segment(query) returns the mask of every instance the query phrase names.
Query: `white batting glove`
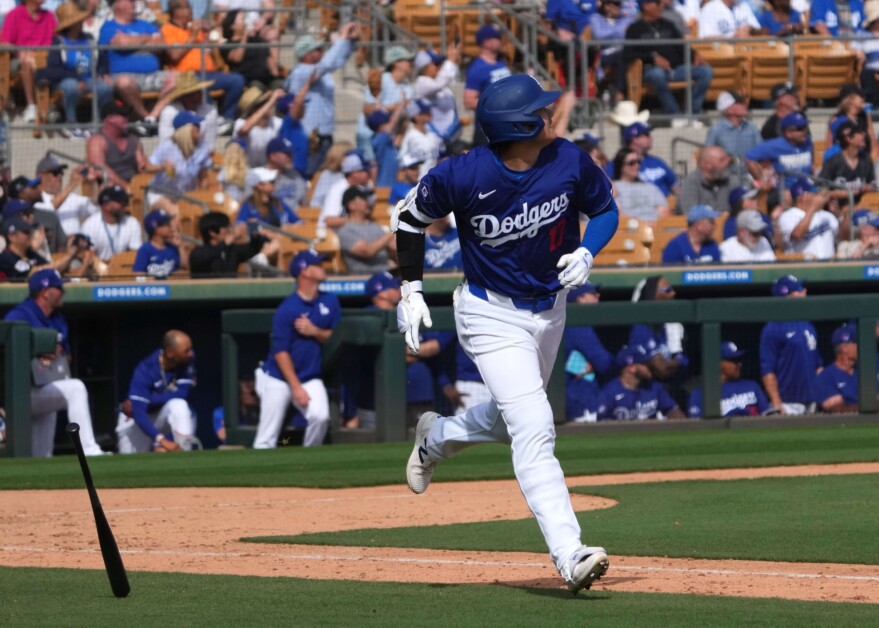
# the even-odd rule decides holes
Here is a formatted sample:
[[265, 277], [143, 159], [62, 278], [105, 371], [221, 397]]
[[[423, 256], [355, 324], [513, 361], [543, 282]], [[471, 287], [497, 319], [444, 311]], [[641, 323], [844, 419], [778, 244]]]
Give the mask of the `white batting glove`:
[[559, 280], [563, 287], [568, 288], [576, 288], [582, 286], [587, 280], [593, 264], [593, 256], [585, 247], [579, 247], [573, 253], [562, 255], [558, 262], [557, 268], [563, 269], [558, 276]]
[[424, 300], [422, 293], [423, 285], [421, 281], [408, 282], [403, 280], [401, 288], [401, 300], [397, 306], [397, 323], [399, 332], [404, 334], [405, 341], [412, 354], [418, 354], [420, 346], [419, 339], [419, 330], [422, 323], [428, 328], [432, 327], [432, 321], [429, 310]]

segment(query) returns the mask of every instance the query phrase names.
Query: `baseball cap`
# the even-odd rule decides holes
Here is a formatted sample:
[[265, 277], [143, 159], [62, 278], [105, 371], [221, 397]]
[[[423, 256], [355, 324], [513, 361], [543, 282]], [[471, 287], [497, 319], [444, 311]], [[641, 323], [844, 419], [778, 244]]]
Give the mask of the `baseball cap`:
[[343, 207], [347, 207], [347, 204], [356, 198], [362, 198], [368, 200], [370, 196], [369, 192], [368, 192], [359, 186], [352, 186], [347, 188], [343, 194], [341, 202]]
[[784, 116], [780, 122], [780, 128], [784, 130], [790, 127], [808, 127], [808, 120], [801, 112], [793, 112]]
[[294, 155], [294, 148], [292, 143], [287, 138], [281, 137], [275, 137], [267, 143], [266, 152], [267, 157], [273, 153], [278, 152], [284, 153], [291, 157]]
[[400, 281], [387, 271], [382, 271], [374, 275], [368, 279], [364, 287], [366, 296], [371, 298], [385, 290], [400, 287]]
[[715, 219], [721, 216], [721, 213], [716, 211], [708, 205], [700, 204], [692, 207], [687, 214], [687, 220], [690, 225], [700, 220], [707, 219]]
[[408, 154], [401, 156], [400, 161], [400, 166], [402, 169], [418, 167], [424, 162], [420, 158], [413, 154]]
[[587, 152], [592, 150], [599, 145], [603, 138], [594, 135], [590, 133], [585, 133], [574, 141], [574, 143]]
[[274, 182], [278, 175], [278, 171], [264, 167], [257, 167], [249, 170], [248, 171], [245, 178], [245, 186], [252, 189], [252, 188], [261, 183]]
[[431, 63], [438, 65], [442, 64], [446, 58], [431, 50], [422, 50], [417, 53], [413, 63], [415, 71], [418, 72]]
[[786, 296], [794, 292], [798, 292], [805, 289], [805, 282], [798, 280], [794, 275], [785, 275], [777, 280], [774, 284], [771, 292], [773, 296]]
[[869, 220], [866, 224], [867, 224], [877, 229], [879, 229], [879, 217], [874, 217]]
[[183, 110], [174, 117], [172, 124], [175, 130], [180, 128], [188, 124], [192, 124], [196, 126], [200, 126], [204, 119], [204, 118], [188, 110]]
[[101, 205], [107, 202], [113, 201], [125, 205], [129, 202], [129, 197], [125, 189], [118, 185], [115, 185], [104, 188], [99, 194], [98, 199], [98, 204]]
[[755, 210], [744, 210], [737, 215], [735, 224], [737, 229], [745, 229], [752, 233], [761, 233], [765, 231], [767, 226], [760, 213]]
[[320, 265], [327, 257], [326, 255], [322, 255], [311, 249], [307, 249], [298, 253], [292, 260], [289, 267], [289, 272], [292, 277], [298, 277], [301, 272], [309, 265]]
[[497, 39], [501, 39], [501, 31], [497, 25], [493, 24], [485, 24], [477, 30], [475, 37], [477, 45], [481, 45], [485, 41], [492, 38]]
[[156, 229], [162, 226], [170, 224], [172, 216], [162, 209], [158, 209], [150, 212], [144, 217], [144, 225], [145, 229], [150, 236], [154, 233]]
[[585, 294], [598, 294], [600, 286], [587, 282], [579, 287], [569, 291], [567, 295], [567, 302], [570, 303], [576, 302], [577, 298]]
[[853, 212], [852, 217], [852, 225], [856, 227], [862, 226], [864, 224], [869, 224], [873, 219], [873, 212], [868, 209], [860, 208]]
[[296, 93], [288, 93], [276, 100], [276, 111], [279, 116], [283, 117], [288, 113], [291, 106], [296, 97]]
[[840, 344], [849, 343], [857, 343], [857, 331], [856, 326], [850, 323], [847, 323], [836, 329], [832, 334], [832, 345], [835, 347]]
[[650, 357], [649, 353], [642, 345], [638, 344], [639, 345], [623, 346], [616, 356], [616, 365], [621, 368], [634, 364], [642, 364], [648, 361]]
[[105, 117], [116, 115], [128, 118], [132, 111], [130, 106], [118, 100], [114, 100], [105, 108]]
[[388, 111], [379, 108], [371, 112], [366, 119], [367, 125], [374, 133], [378, 131], [379, 128], [390, 120], [391, 115]]
[[735, 104], [741, 104], [745, 102], [744, 98], [740, 93], [732, 91], [724, 91], [719, 94], [716, 101], [716, 107], [717, 111], [722, 112], [726, 111], [731, 106]]
[[44, 172], [59, 173], [66, 169], [68, 166], [62, 163], [53, 156], [47, 154], [37, 163], [36, 170], [37, 177], [38, 175]]
[[412, 60], [416, 55], [408, 49], [402, 46], [392, 46], [385, 50], [383, 57], [383, 66], [390, 66], [397, 62], [403, 60]]
[[623, 132], [623, 140], [626, 144], [636, 137], [648, 134], [653, 130], [651, 126], [641, 122], [637, 122], [626, 127]]
[[29, 291], [32, 293], [46, 288], [55, 287], [63, 290], [63, 279], [57, 270], [49, 268], [40, 270], [35, 272], [29, 277], [28, 282]]
[[727, 341], [721, 344], [721, 359], [735, 361], [743, 357], [747, 352], [744, 350], [739, 350], [735, 343]]
[[840, 122], [835, 121], [831, 126], [833, 137], [836, 142], [841, 144], [843, 138], [859, 132], [864, 132], [858, 128], [857, 124], [845, 117], [842, 117]]
[[415, 99], [408, 102], [406, 108], [406, 114], [408, 118], [413, 118], [420, 114], [431, 113], [431, 104], [421, 99]]
[[19, 176], [12, 181], [9, 186], [8, 194], [10, 198], [18, 198], [21, 193], [24, 189], [37, 187], [41, 182], [40, 177], [30, 178], [23, 176]]
[[810, 179], [802, 177], [795, 180], [790, 189], [792, 199], [795, 201], [805, 193], [811, 193], [816, 192], [817, 189]]
[[354, 151], [345, 156], [341, 165], [341, 170], [343, 174], [348, 174], [359, 171], [366, 170], [369, 168], [368, 162], [364, 159], [360, 153]]
[[730, 207], [734, 207], [739, 204], [742, 200], [755, 198], [759, 192], [757, 189], [750, 189], [744, 186], [739, 186], [734, 188], [729, 192], [728, 201]]
[[312, 51], [323, 47], [324, 41], [311, 35], [304, 35], [297, 40], [294, 46], [295, 54], [300, 57]]
[[770, 96], [772, 100], [776, 100], [786, 95], [795, 94], [799, 91], [797, 87], [790, 83], [778, 83], [771, 88]]
[[4, 218], [10, 217], [16, 215], [32, 210], [33, 204], [16, 198], [7, 200], [2, 209], [2, 214]]
[[31, 234], [33, 230], [33, 225], [25, 220], [20, 215], [16, 214], [4, 219], [3, 224], [3, 233], [7, 236], [13, 233], [17, 233], [21, 232]]

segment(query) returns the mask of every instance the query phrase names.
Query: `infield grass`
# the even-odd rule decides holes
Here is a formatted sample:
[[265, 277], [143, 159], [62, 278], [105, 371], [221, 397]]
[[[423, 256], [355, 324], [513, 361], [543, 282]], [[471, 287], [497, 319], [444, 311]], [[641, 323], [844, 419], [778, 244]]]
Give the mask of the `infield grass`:
[[[879, 565], [879, 535], [875, 534], [879, 513], [876, 475], [827, 476], [718, 481], [690, 481], [575, 488], [574, 492], [611, 498], [620, 502], [611, 508], [577, 513], [587, 544], [605, 546], [611, 554], [626, 555], [766, 560], [792, 562], [825, 562]], [[518, 520], [422, 527], [353, 530], [341, 532], [245, 539], [256, 542], [364, 546], [411, 547], [458, 550], [546, 552], [545, 542], [533, 518]]]
[[566, 626], [602, 625], [622, 628], [646, 626], [803, 628], [809, 626], [859, 627], [871, 625], [879, 612], [877, 605], [788, 601], [771, 599], [625, 593], [595, 591], [573, 596], [564, 590], [495, 585], [455, 585], [380, 583], [135, 572], [129, 573], [132, 591], [128, 599], [113, 598], [104, 572], [96, 571], [0, 567], [0, 595], [3, 601], [3, 626], [167, 627], [266, 626]]
[[[879, 457], [879, 425], [717, 430], [660, 433], [588, 434], [558, 438], [556, 450], [567, 476], [648, 471], [747, 467], [877, 461]], [[89, 460], [97, 487], [119, 488], [219, 486], [285, 486], [331, 488], [395, 484], [404, 482], [404, 466], [411, 450], [409, 442], [312, 448], [290, 447], [273, 450], [213, 450], [184, 454], [115, 456]], [[51, 459], [0, 459], [0, 489], [82, 488], [82, 480], [75, 456], [61, 456]], [[509, 447], [493, 446], [475, 447], [444, 463], [436, 482], [513, 478]]]

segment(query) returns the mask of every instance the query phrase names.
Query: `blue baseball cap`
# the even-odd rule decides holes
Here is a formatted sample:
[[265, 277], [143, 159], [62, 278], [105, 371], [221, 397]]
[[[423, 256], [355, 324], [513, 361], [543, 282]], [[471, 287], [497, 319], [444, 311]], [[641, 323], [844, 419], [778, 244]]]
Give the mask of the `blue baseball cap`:
[[755, 198], [759, 192], [757, 189], [749, 188], [743, 186], [739, 186], [732, 189], [729, 193], [728, 198], [728, 202], [731, 207], [735, 206], [743, 200]]
[[810, 179], [803, 177], [794, 181], [790, 189], [792, 200], [796, 201], [801, 196], [805, 193], [813, 193], [817, 191], [817, 189]]
[[371, 112], [366, 119], [367, 125], [373, 132], [377, 132], [379, 128], [390, 120], [391, 115], [388, 111], [379, 108]]
[[477, 45], [481, 45], [485, 41], [492, 38], [499, 39], [501, 38], [501, 29], [496, 25], [492, 23], [490, 24], [485, 24], [478, 29], [475, 36]]
[[780, 127], [782, 131], [790, 127], [808, 127], [808, 120], [801, 112], [793, 112], [784, 116], [780, 122]]
[[170, 224], [172, 220], [172, 216], [163, 209], [158, 209], [150, 212], [144, 217], [144, 226], [148, 235], [152, 236], [156, 229], [162, 226]]
[[832, 345], [835, 347], [840, 344], [849, 343], [857, 343], [857, 331], [856, 326], [850, 323], [848, 323], [834, 330], [832, 337]]
[[873, 213], [870, 209], [860, 208], [853, 212], [852, 217], [852, 225], [856, 227], [861, 226], [865, 224], [869, 224], [873, 218]]
[[794, 275], [785, 275], [777, 280], [774, 284], [771, 292], [773, 296], [780, 296], [785, 297], [794, 292], [798, 292], [805, 289], [805, 282], [798, 280]]
[[294, 146], [287, 138], [281, 137], [275, 137], [267, 143], [266, 152], [267, 157], [273, 153], [277, 152], [281, 152], [286, 154], [292, 158], [294, 155]]
[[10, 198], [18, 198], [20, 194], [24, 189], [38, 187], [41, 183], [41, 178], [39, 177], [30, 178], [23, 176], [19, 176], [12, 180], [9, 185], [8, 194]]
[[623, 346], [616, 356], [616, 365], [621, 368], [634, 364], [642, 364], [647, 362], [651, 357], [645, 347], [640, 345]]
[[172, 123], [175, 130], [180, 128], [188, 124], [192, 124], [196, 126], [200, 126], [204, 119], [204, 118], [188, 110], [183, 110], [175, 116]]
[[129, 196], [125, 189], [118, 185], [114, 185], [105, 188], [98, 194], [98, 204], [102, 205], [107, 202], [116, 202], [125, 205], [129, 202]]
[[602, 138], [587, 132], [580, 137], [575, 139], [574, 143], [581, 147], [585, 151], [590, 151], [600, 144]]
[[692, 207], [687, 214], [687, 220], [690, 225], [700, 220], [707, 219], [713, 220], [723, 215], [707, 205], [701, 204]]
[[2, 225], [3, 235], [8, 236], [14, 233], [27, 233], [29, 234], [33, 232], [33, 225], [29, 222], [25, 220], [18, 214], [17, 214], [4, 218]]
[[2, 212], [3, 217], [5, 218], [20, 214], [32, 210], [32, 204], [23, 200], [15, 198], [11, 198], [4, 204]]
[[297, 277], [308, 265], [319, 265], [329, 256], [319, 254], [315, 251], [310, 249], [306, 249], [297, 254], [290, 263], [289, 270], [291, 277]]
[[653, 129], [651, 126], [642, 122], [636, 122], [624, 128], [623, 135], [623, 140], [626, 144], [636, 137], [643, 135], [650, 134]]
[[413, 118], [420, 114], [430, 113], [432, 110], [431, 104], [425, 100], [419, 99], [409, 100], [406, 106], [406, 114], [408, 118]]
[[598, 294], [600, 286], [586, 282], [585, 284], [568, 292], [567, 298], [567, 302], [570, 303], [576, 302], [579, 297], [585, 294]]
[[37, 292], [43, 289], [54, 287], [64, 290], [63, 281], [61, 276], [56, 269], [44, 269], [36, 272], [31, 275], [28, 280], [28, 286], [31, 293]]
[[276, 100], [276, 111], [280, 116], [284, 116], [288, 113], [291, 106], [296, 97], [296, 93], [288, 93]]
[[735, 343], [727, 341], [721, 344], [721, 359], [723, 360], [736, 361], [742, 358], [747, 352], [744, 350], [739, 350]]
[[364, 290], [366, 295], [371, 298], [388, 289], [399, 288], [400, 284], [399, 280], [388, 272], [384, 271], [375, 274], [367, 280]]
[[445, 57], [429, 49], [417, 52], [413, 63], [414, 69], [417, 73], [422, 69], [430, 64], [440, 65], [445, 61]]

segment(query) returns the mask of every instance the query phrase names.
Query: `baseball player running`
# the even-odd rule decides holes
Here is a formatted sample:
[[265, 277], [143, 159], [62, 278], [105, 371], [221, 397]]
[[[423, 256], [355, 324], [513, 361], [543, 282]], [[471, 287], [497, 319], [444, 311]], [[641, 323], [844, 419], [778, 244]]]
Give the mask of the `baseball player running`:
[[[492, 399], [455, 416], [444, 417], [430, 411], [422, 415], [417, 426], [415, 446], [407, 464], [407, 482], [413, 493], [425, 492], [437, 464], [465, 448], [480, 443], [506, 443], [512, 446], [512, 462], [521, 490], [544, 535], [552, 559], [571, 592], [590, 587], [609, 568], [606, 550], [581, 544], [581, 534], [559, 462], [554, 455], [555, 434], [552, 411], [545, 390], [564, 330], [567, 289], [581, 286], [588, 277], [594, 257], [615, 233], [619, 217], [608, 179], [585, 152], [554, 134], [551, 106], [560, 92], [544, 92], [535, 79], [519, 74], [496, 81], [481, 94], [476, 117], [490, 143], [441, 163], [429, 171], [393, 212], [391, 226], [396, 232], [403, 295], [398, 307], [398, 326], [410, 350], [416, 353], [420, 326], [433, 324], [422, 294], [422, 278], [425, 226], [454, 210], [461, 241], [465, 282], [454, 291], [455, 321], [460, 343], [476, 364]], [[591, 218], [582, 243], [579, 236], [580, 212]]]
[[[163, 335], [161, 348], [157, 349], [138, 364], [131, 379], [128, 399], [122, 403], [116, 427], [119, 453], [126, 454], [153, 451], [188, 451], [201, 448], [201, 443], [195, 435], [196, 425], [195, 417], [186, 399], [191, 389], [196, 384], [194, 355], [191, 338], [180, 330], [169, 330]], [[165, 433], [170, 429], [172, 439], [166, 438]]]

